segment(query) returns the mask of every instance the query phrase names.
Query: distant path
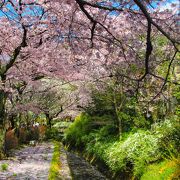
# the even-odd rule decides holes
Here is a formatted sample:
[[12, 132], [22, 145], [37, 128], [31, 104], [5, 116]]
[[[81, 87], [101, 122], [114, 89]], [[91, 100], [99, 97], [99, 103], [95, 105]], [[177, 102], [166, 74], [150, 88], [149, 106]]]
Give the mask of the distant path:
[[80, 157], [75, 154], [71, 153], [72, 152], [67, 152], [67, 156], [72, 175], [73, 176], [73, 180], [107, 180], [107, 178], [103, 175], [94, 167], [87, 162], [87, 161]]
[[[52, 143], [42, 143], [33, 147], [26, 147], [19, 150], [14, 151], [12, 160], [8, 160], [0, 161], [0, 180], [47, 180], [48, 178], [48, 174], [50, 166], [51, 158], [52, 160], [53, 148], [54, 148]], [[7, 171], [1, 171], [1, 165], [5, 163], [9, 165]]]

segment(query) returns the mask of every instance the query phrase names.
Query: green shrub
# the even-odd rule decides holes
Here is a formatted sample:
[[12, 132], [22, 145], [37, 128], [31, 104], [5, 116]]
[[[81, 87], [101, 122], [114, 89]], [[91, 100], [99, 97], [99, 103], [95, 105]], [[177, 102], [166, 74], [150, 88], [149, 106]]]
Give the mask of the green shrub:
[[178, 116], [174, 116], [170, 118], [165, 120], [162, 122], [156, 123], [153, 127], [153, 132], [159, 139], [158, 138], [159, 144], [159, 150], [160, 150], [163, 157], [166, 158], [178, 158], [180, 150], [180, 126]]
[[92, 128], [92, 119], [87, 114], [83, 113], [82, 114], [76, 117], [74, 123], [70, 125], [68, 129], [65, 132], [64, 138], [66, 142], [67, 142], [73, 146], [75, 146], [77, 147], [85, 145], [86, 142], [83, 139], [84, 136], [89, 134]]
[[15, 173], [14, 172], [12, 176], [16, 177], [18, 175]]
[[85, 144], [100, 141], [106, 141], [106, 142], [110, 139], [112, 142], [112, 139], [117, 139], [118, 136], [116, 135], [117, 133], [116, 134], [116, 129], [114, 125], [106, 125], [108, 126], [104, 126], [99, 129], [93, 129], [92, 132], [82, 137], [84, 143], [85, 142], [87, 143]]
[[58, 128], [52, 127], [53, 128], [48, 128], [45, 133], [45, 138], [46, 140], [53, 139], [58, 141], [62, 140], [62, 136], [63, 138], [62, 132], [61, 134], [58, 130]]
[[61, 121], [63, 122], [58, 122], [53, 125], [53, 127], [58, 129], [59, 128], [65, 128], [69, 127], [72, 123], [72, 122]]
[[175, 114], [178, 116], [180, 116], [180, 87], [178, 86], [176, 87], [174, 87], [173, 91], [173, 95], [175, 99], [176, 102], [174, 103], [175, 107]]
[[158, 151], [158, 139], [154, 136], [148, 131], [138, 131], [138, 132], [128, 136], [126, 140], [122, 141], [118, 141], [116, 142], [104, 152], [107, 153], [108, 160], [107, 158], [107, 163], [112, 170], [114, 171], [118, 171], [127, 170], [128, 166], [126, 166], [130, 164], [133, 166], [134, 170], [134, 175], [139, 177], [142, 173], [144, 168], [145, 168], [146, 164], [156, 160], [159, 159], [160, 155]]
[[85, 136], [84, 136], [83, 140], [87, 142], [85, 148], [88, 153], [94, 155], [100, 159], [103, 160], [105, 160], [105, 157], [103, 156], [107, 155], [104, 153], [106, 149], [110, 147], [113, 142], [117, 141], [118, 137], [119, 136], [114, 135], [114, 126], [112, 125], [107, 125], [109, 126], [105, 126], [98, 130], [95, 130], [89, 134]]

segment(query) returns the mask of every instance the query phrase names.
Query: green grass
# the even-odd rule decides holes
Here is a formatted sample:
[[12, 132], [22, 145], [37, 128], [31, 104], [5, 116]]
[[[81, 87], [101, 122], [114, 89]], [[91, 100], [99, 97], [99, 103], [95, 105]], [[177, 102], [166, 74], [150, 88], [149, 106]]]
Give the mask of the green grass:
[[7, 171], [8, 169], [8, 164], [5, 163], [1, 165], [1, 170], [3, 171]]
[[48, 180], [56, 180], [60, 179], [59, 180], [61, 179], [60, 176], [59, 172], [60, 170], [61, 165], [60, 160], [60, 142], [59, 144], [56, 140], [54, 143], [54, 150], [52, 159], [51, 164], [50, 170], [49, 171]]
[[144, 174], [142, 175], [141, 180], [165, 180], [178, 179], [178, 178], [180, 175], [179, 167], [179, 163], [178, 160], [166, 160], [159, 163], [155, 163], [148, 166]]
[[16, 177], [18, 175], [15, 173], [13, 173], [13, 176]]

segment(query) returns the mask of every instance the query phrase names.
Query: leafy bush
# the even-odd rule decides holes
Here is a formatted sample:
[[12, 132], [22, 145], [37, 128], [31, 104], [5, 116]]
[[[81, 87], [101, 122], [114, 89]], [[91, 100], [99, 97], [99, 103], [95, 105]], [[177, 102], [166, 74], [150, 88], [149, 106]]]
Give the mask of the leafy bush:
[[159, 137], [158, 143], [159, 141], [159, 150], [160, 150], [163, 157], [166, 158], [178, 158], [180, 150], [180, 128], [178, 116], [174, 116], [168, 119], [164, 120], [164, 122], [161, 122], [154, 124], [153, 129], [154, 134]]
[[126, 166], [130, 164], [133, 166], [134, 170], [134, 175], [137, 176], [141, 175], [146, 164], [155, 160], [159, 159], [160, 155], [158, 151], [158, 139], [154, 136], [148, 131], [139, 131], [129, 136], [128, 136], [126, 140], [122, 141], [118, 141], [113, 144], [112, 146], [107, 149], [106, 149], [105, 153], [106, 153], [108, 158], [106, 161], [109, 166], [113, 171], [117, 171], [128, 170], [128, 166]]
[[61, 138], [63, 137], [62, 135], [58, 130], [58, 128], [55, 128], [54, 127], [46, 129], [45, 136], [45, 138], [46, 140], [53, 139], [58, 141], [63, 139]]
[[[86, 151], [93, 153], [98, 157], [102, 159], [110, 168], [113, 172], [126, 171], [130, 171], [133, 169], [134, 176], [139, 177], [142, 175], [145, 169], [148, 164], [154, 162], [163, 158], [163, 157], [170, 158], [178, 158], [178, 154], [179, 150], [178, 151], [179, 143], [179, 124], [176, 117], [173, 121], [172, 117], [171, 119], [165, 121], [155, 125], [152, 131], [147, 131], [149, 130], [144, 131], [140, 130], [136, 132], [124, 133], [122, 139], [117, 141], [117, 139], [110, 139], [113, 138], [104, 133], [106, 138], [102, 138], [100, 131], [94, 133], [90, 133], [92, 141], [86, 145]], [[107, 137], [110, 137], [109, 141]]]
[[83, 113], [82, 114], [76, 117], [74, 123], [70, 125], [68, 129], [65, 131], [65, 135], [64, 137], [65, 141], [72, 145], [73, 146], [79, 147], [84, 145], [86, 143], [83, 139], [83, 137], [87, 135], [91, 132], [92, 126], [92, 119], [87, 114]]
[[95, 130], [88, 135], [84, 136], [84, 141], [87, 142], [85, 147], [87, 152], [94, 155], [100, 159], [104, 160], [103, 156], [105, 155], [104, 151], [114, 142], [118, 139], [118, 136], [116, 136], [114, 131], [114, 126], [112, 125], [107, 125], [109, 126], [105, 126], [98, 130]]
[[58, 122], [53, 125], [54, 128], [65, 128], [69, 127], [72, 123], [73, 122], [60, 121], [62, 122]]
[[111, 128], [109, 127], [104, 127], [99, 130], [91, 133], [87, 136], [85, 136], [86, 140], [87, 140], [86, 149], [87, 152], [94, 155], [105, 162], [108, 166], [113, 172], [126, 171], [130, 170], [128, 166], [133, 167], [134, 167], [134, 175], [136, 176], [140, 176], [143, 172], [144, 169], [149, 162], [152, 162], [157, 160], [160, 158], [160, 154], [158, 150], [158, 138], [152, 134], [151, 133], [150, 131], [139, 131], [135, 133], [128, 133], [124, 134], [122, 140], [118, 140], [116, 136], [108, 136], [108, 131], [106, 130]]
[[175, 103], [175, 114], [179, 116], [180, 114], [180, 87], [178, 86], [174, 88], [173, 89], [173, 94], [175, 102], [174, 105]]

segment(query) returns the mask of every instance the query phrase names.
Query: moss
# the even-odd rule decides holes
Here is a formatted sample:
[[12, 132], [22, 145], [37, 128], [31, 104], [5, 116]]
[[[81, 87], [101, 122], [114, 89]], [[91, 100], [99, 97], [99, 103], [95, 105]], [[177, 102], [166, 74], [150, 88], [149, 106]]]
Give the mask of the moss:
[[61, 180], [62, 178], [61, 179], [60, 174], [59, 172], [61, 167], [60, 158], [60, 143], [59, 143], [55, 141], [54, 144], [54, 150], [52, 159], [51, 164], [51, 166], [49, 172], [48, 180]]

